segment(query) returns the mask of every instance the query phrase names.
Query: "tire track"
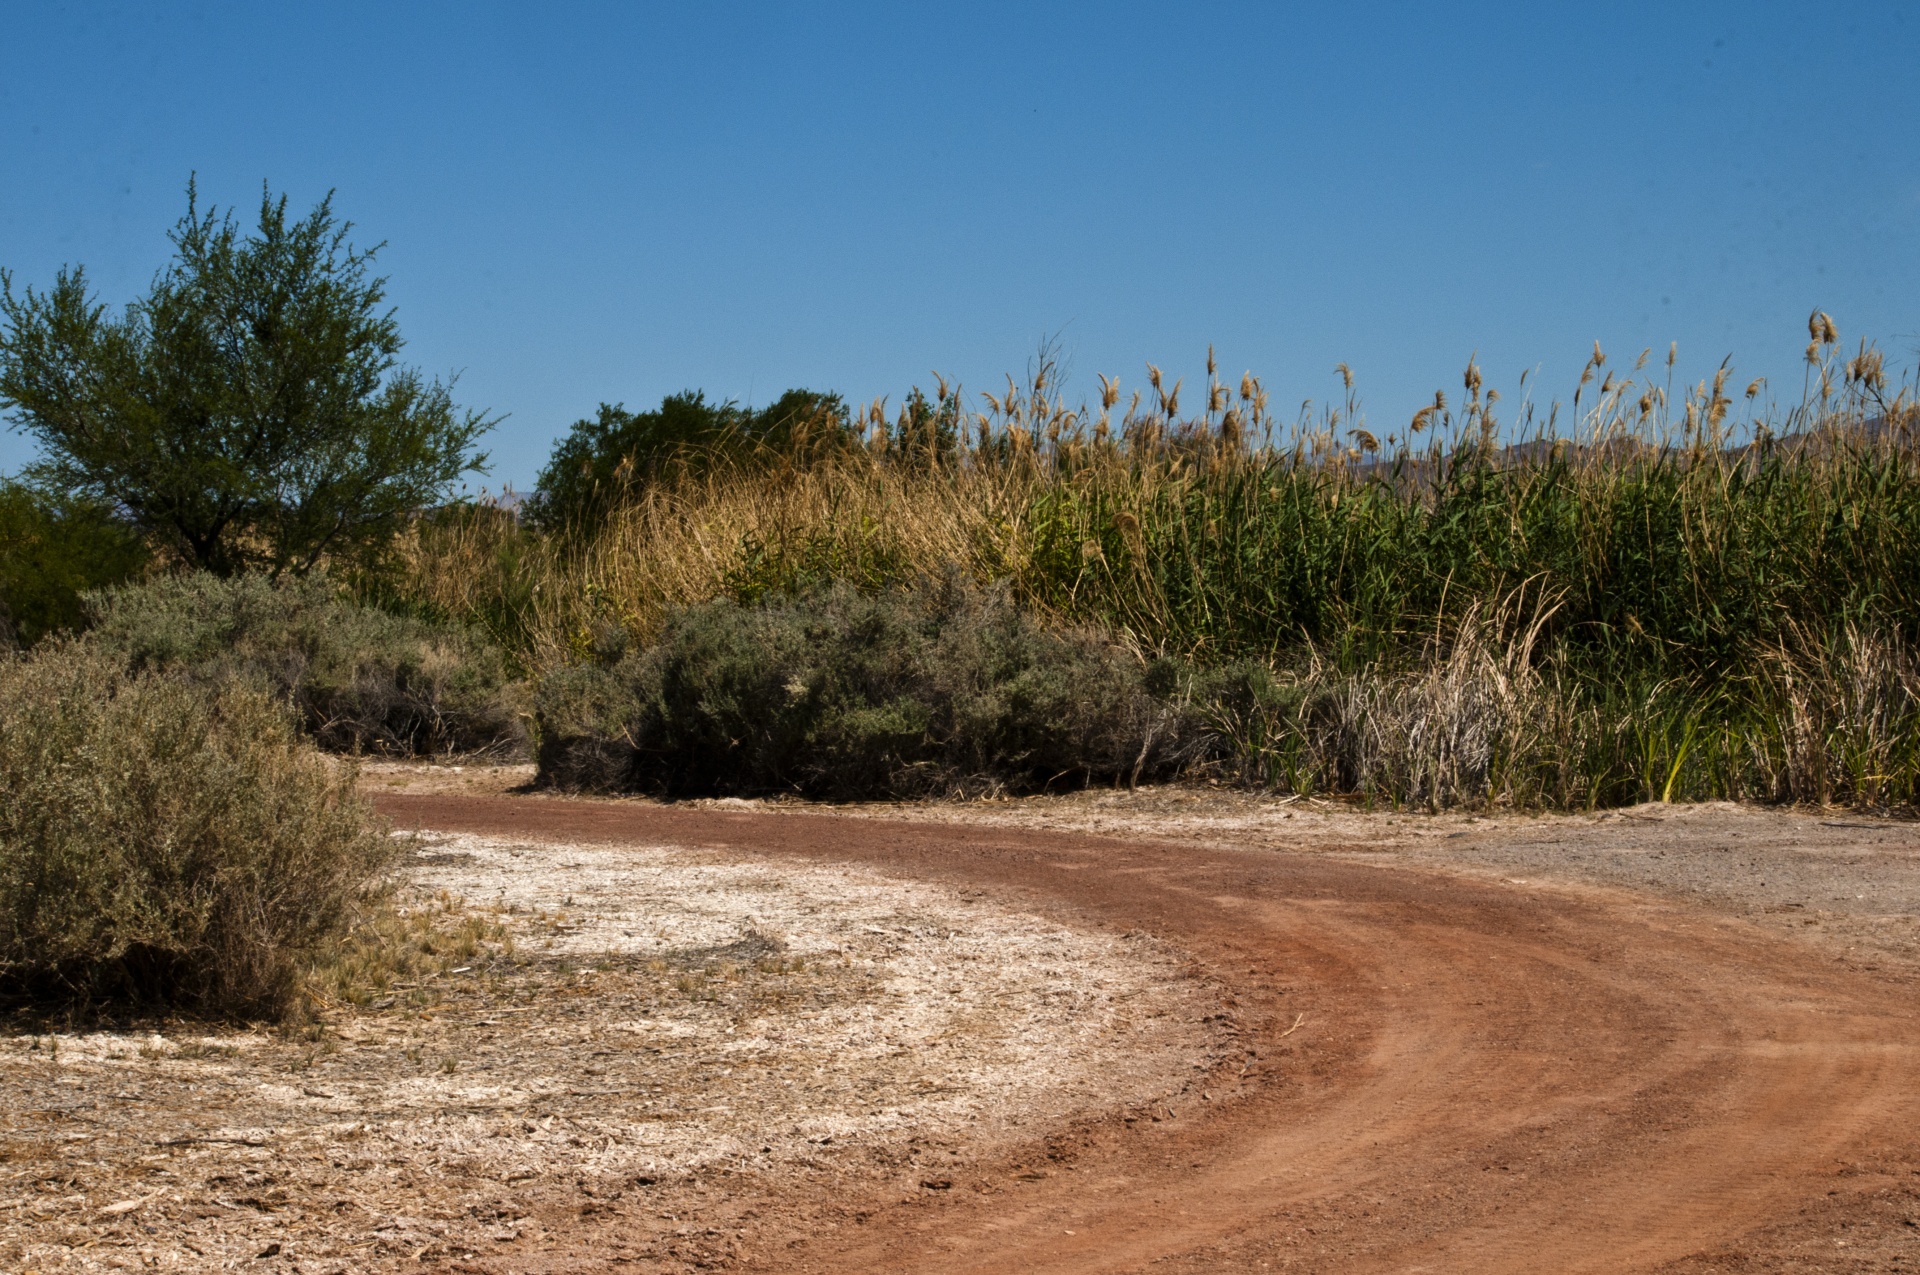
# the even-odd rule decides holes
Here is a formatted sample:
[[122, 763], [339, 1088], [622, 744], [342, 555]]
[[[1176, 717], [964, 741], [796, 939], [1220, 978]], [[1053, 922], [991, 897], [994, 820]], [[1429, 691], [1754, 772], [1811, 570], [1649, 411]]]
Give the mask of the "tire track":
[[874, 1201], [866, 1221], [757, 1262], [774, 1269], [1083, 1272], [1154, 1270], [1643, 1271], [1765, 1234], [1772, 1253], [1801, 1242], [1781, 1221], [1848, 1188], [1847, 1166], [1871, 1156], [1920, 1165], [1920, 1031], [1911, 984], [1849, 971], [1818, 952], [1640, 895], [1591, 889], [1519, 888], [1432, 871], [1362, 864], [1301, 853], [1241, 851], [1002, 828], [839, 818], [819, 813], [737, 813], [628, 803], [390, 794], [378, 806], [398, 823], [446, 830], [710, 846], [762, 855], [858, 861], [901, 876], [984, 886], [1076, 923], [1151, 930], [1191, 951], [1230, 992], [1248, 1051], [1245, 1075], [1215, 1076], [1216, 1098], [1158, 1123], [1114, 1119], [1055, 1139], [1062, 1171], [983, 1194], [954, 1191], [936, 1201]]

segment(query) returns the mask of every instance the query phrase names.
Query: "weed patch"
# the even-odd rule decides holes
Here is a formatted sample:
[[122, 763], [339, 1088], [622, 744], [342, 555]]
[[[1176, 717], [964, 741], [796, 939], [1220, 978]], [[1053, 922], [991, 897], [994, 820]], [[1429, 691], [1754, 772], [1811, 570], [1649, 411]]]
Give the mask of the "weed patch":
[[[1920, 414], [1871, 348], [1844, 352], [1831, 319], [1812, 316], [1802, 402], [1777, 409], [1759, 381], [1740, 396], [1727, 368], [1689, 390], [1647, 352], [1623, 365], [1595, 348], [1569, 406], [1505, 405], [1475, 367], [1404, 425], [1367, 425], [1345, 372], [1345, 395], [1279, 422], [1257, 377], [1228, 382], [1212, 359], [1197, 396], [1155, 369], [1125, 407], [1118, 382], [1103, 377], [1098, 403], [1069, 404], [1048, 360], [970, 417], [954, 388], [850, 416], [841, 445], [822, 451], [727, 449], [646, 472], [576, 538], [542, 537], [495, 516], [419, 525], [400, 547], [392, 592], [431, 614], [478, 617], [545, 675], [543, 772], [553, 783], [666, 791], [929, 792], [1006, 767], [982, 764], [934, 707], [953, 697], [873, 691], [835, 701], [806, 678], [834, 660], [795, 654], [811, 640], [781, 617], [837, 589], [879, 599], [953, 572], [979, 590], [1002, 589], [1035, 629], [1142, 653], [1159, 698], [1199, 713], [1207, 743], [1188, 733], [1140, 773], [1203, 761], [1216, 778], [1414, 806], [1489, 803], [1575, 808], [1665, 798], [1912, 804], [1920, 792], [1911, 656], [1920, 637]], [[1009, 787], [1130, 776], [1104, 745], [1034, 770], [995, 781]], [[805, 772], [815, 756], [848, 767], [845, 785]], [[724, 614], [730, 637], [698, 633]], [[711, 695], [682, 690], [711, 673]], [[610, 657], [622, 641], [651, 655]]]

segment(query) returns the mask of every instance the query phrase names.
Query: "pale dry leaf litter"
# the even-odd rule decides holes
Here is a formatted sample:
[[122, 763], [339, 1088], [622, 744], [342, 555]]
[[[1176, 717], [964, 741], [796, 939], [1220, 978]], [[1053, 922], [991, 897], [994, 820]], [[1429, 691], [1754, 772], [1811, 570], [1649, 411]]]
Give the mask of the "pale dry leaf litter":
[[[831, 1222], [834, 1183], [891, 1181], [911, 1191], [993, 1145], [1035, 1137], [1078, 1114], [1165, 1102], [1211, 1054], [1198, 1023], [1210, 1010], [1203, 984], [1181, 977], [1179, 958], [1143, 937], [1077, 931], [960, 890], [894, 881], [853, 867], [774, 864], [685, 849], [530, 843], [462, 835], [428, 837], [408, 867], [414, 899], [451, 896], [497, 916], [505, 935], [465, 967], [362, 1008], [332, 1012], [314, 1040], [252, 1031], [16, 1036], [0, 1039], [4, 1160], [0, 1162], [0, 1270], [229, 1269], [269, 1260], [280, 1270], [359, 1271], [422, 1262], [484, 1268], [555, 1245], [578, 1250], [583, 1229], [606, 1232], [594, 1246], [606, 1261], [660, 1268], [728, 1260], [757, 1234], [774, 1244]], [[754, 1201], [811, 1182], [820, 1211], [793, 1205], [761, 1218]]]

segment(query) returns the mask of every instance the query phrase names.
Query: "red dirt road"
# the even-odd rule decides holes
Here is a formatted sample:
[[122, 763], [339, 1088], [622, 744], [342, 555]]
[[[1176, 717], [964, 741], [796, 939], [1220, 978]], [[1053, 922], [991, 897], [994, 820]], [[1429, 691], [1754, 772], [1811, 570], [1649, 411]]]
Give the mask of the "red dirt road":
[[904, 877], [988, 887], [1076, 923], [1151, 931], [1186, 949], [1228, 992], [1244, 1057], [1207, 1077], [1208, 1096], [1158, 1121], [1113, 1119], [1057, 1134], [1034, 1157], [1046, 1171], [864, 1206], [860, 1220], [780, 1251], [758, 1250], [754, 1267], [817, 1271], [1086, 1272], [1283, 1269], [1357, 1271], [1920, 1270], [1920, 997], [1910, 974], [1868, 970], [1685, 907], [1624, 893], [1518, 886], [1303, 853], [1228, 850], [983, 827], [569, 801], [385, 794], [377, 804], [400, 825], [496, 834], [721, 847], [757, 854], [859, 862]]

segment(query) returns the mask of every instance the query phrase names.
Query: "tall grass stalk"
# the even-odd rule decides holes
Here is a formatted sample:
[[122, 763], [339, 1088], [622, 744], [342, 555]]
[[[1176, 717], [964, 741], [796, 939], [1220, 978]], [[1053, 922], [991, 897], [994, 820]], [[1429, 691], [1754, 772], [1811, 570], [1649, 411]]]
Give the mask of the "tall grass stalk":
[[[580, 661], [611, 633], [644, 643], [680, 608], [718, 598], [750, 601], [842, 581], [872, 592], [957, 570], [981, 583], [1005, 581], [1024, 605], [1063, 624], [1105, 627], [1142, 654], [1177, 657], [1201, 671], [1257, 665], [1266, 691], [1216, 706], [1224, 746], [1248, 778], [1418, 803], [1500, 800], [1557, 805], [1724, 795], [1816, 800], [1912, 801], [1916, 775], [1909, 651], [1920, 632], [1920, 459], [1908, 392], [1891, 388], [1875, 351], [1843, 355], [1830, 320], [1814, 315], [1803, 401], [1782, 411], [1756, 382], [1738, 402], [1727, 371], [1690, 389], [1670, 385], [1672, 363], [1615, 368], [1596, 346], [1567, 414], [1522, 400], [1510, 415], [1471, 364], [1454, 405], [1443, 395], [1384, 438], [1362, 419], [1344, 368], [1346, 398], [1278, 423], [1257, 377], [1227, 384], [1211, 361], [1195, 412], [1181, 413], [1182, 388], [1154, 370], [1123, 411], [1120, 385], [1102, 377], [1099, 404], [1068, 405], [1047, 362], [968, 417], [949, 388], [893, 420], [878, 403], [861, 418], [864, 444], [804, 457], [771, 451], [704, 458], [643, 487], [593, 537], [536, 537], [496, 511], [420, 523], [406, 542], [395, 594], [423, 608], [486, 624], [536, 669]], [[928, 413], [956, 428], [919, 428]]]

